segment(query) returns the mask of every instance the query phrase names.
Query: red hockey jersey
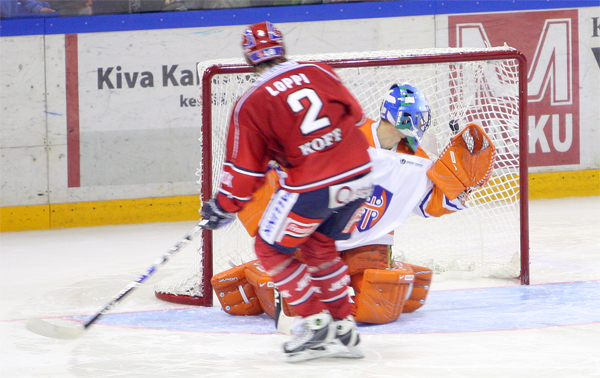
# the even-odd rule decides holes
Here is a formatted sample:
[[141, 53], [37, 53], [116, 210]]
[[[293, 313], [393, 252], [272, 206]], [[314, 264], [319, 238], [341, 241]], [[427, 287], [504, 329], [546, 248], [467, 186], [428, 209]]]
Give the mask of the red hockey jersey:
[[292, 192], [306, 192], [332, 185], [370, 171], [370, 161], [367, 140], [358, 127], [365, 119], [361, 106], [329, 66], [317, 63], [286, 62], [269, 69], [236, 103], [231, 116], [227, 139], [227, 152], [217, 200], [223, 209], [229, 212], [237, 212], [250, 200], [253, 193], [263, 184], [269, 161], [274, 160], [287, 171], [287, 177], [280, 182], [283, 188]]

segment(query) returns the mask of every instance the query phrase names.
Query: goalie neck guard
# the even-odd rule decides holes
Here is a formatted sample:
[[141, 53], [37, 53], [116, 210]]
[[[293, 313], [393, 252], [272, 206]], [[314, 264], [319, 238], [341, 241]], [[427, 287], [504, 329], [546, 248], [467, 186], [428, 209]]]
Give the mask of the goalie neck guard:
[[404, 134], [406, 143], [410, 148], [415, 153], [423, 135], [431, 123], [431, 112], [427, 101], [424, 95], [417, 88], [407, 84], [398, 85], [394, 83], [391, 87], [386, 97], [381, 106], [381, 118], [388, 121]]
[[256, 65], [269, 60], [277, 58], [283, 58], [285, 54], [285, 48], [282, 34], [273, 24], [268, 21], [257, 23], [248, 27], [243, 35], [242, 45], [245, 57], [251, 65]]

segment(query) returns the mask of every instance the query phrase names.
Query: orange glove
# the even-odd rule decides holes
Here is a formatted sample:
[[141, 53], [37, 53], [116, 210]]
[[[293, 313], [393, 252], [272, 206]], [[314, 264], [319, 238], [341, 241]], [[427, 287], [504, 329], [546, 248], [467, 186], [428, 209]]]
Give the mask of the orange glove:
[[457, 135], [453, 137], [448, 145], [442, 152], [439, 158], [427, 172], [428, 176], [442, 191], [450, 200], [457, 198], [460, 194], [474, 187], [479, 187], [485, 185], [491, 176], [496, 156], [496, 150], [491, 140], [479, 125], [472, 123]]

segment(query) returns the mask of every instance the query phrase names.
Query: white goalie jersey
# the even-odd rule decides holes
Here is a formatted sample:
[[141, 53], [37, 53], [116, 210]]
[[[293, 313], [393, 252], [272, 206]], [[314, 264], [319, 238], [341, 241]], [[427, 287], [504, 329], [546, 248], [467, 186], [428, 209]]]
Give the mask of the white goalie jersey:
[[[430, 202], [434, 194], [434, 183], [427, 177], [427, 172], [432, 166], [434, 162], [427, 158], [376, 148], [370, 148], [369, 152], [372, 160], [372, 169], [375, 185], [373, 194], [369, 197], [363, 206], [364, 211], [354, 230], [350, 239], [346, 240], [336, 241], [337, 250], [343, 251], [362, 246], [375, 244], [390, 245], [394, 244], [393, 231], [401, 226], [412, 212], [423, 217], [432, 216], [429, 212], [431, 206]], [[446, 214], [467, 208], [459, 198], [451, 200], [439, 193], [442, 197], [439, 206], [443, 207]]]
[[431, 160], [417, 156], [397, 153], [389, 150], [370, 148], [369, 152], [372, 160], [372, 170], [375, 184], [373, 193], [363, 205], [364, 211], [354, 230], [350, 239], [346, 240], [336, 241], [336, 245], [341, 251], [365, 245], [378, 244], [393, 245], [393, 235], [389, 233], [401, 226], [413, 210], [418, 207], [427, 192], [431, 190], [432, 184], [425, 174], [432, 164]]

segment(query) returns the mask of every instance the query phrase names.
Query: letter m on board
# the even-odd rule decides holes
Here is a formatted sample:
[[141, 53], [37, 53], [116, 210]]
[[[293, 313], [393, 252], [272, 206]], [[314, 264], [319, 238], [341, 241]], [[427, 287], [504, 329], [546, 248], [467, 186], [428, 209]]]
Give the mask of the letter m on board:
[[[573, 55], [571, 18], [555, 19], [546, 20], [528, 73], [528, 102], [540, 102], [550, 89], [551, 105], [568, 105], [573, 103]], [[457, 24], [457, 45], [481, 48], [492, 45], [486, 33], [483, 25], [479, 23]]]
[[573, 63], [571, 29], [571, 19], [554, 19], [546, 21], [528, 74], [528, 86], [529, 102], [541, 102], [549, 89], [550, 91], [551, 105], [569, 105], [573, 103]]
[[448, 20], [448, 40], [450, 46], [465, 47], [479, 47], [509, 45], [525, 54], [528, 61], [527, 83], [528, 97], [528, 114], [530, 166], [550, 166], [580, 163], [579, 127], [579, 69], [578, 14], [577, 10], [553, 10], [538, 12], [516, 12], [481, 15], [450, 16]]

